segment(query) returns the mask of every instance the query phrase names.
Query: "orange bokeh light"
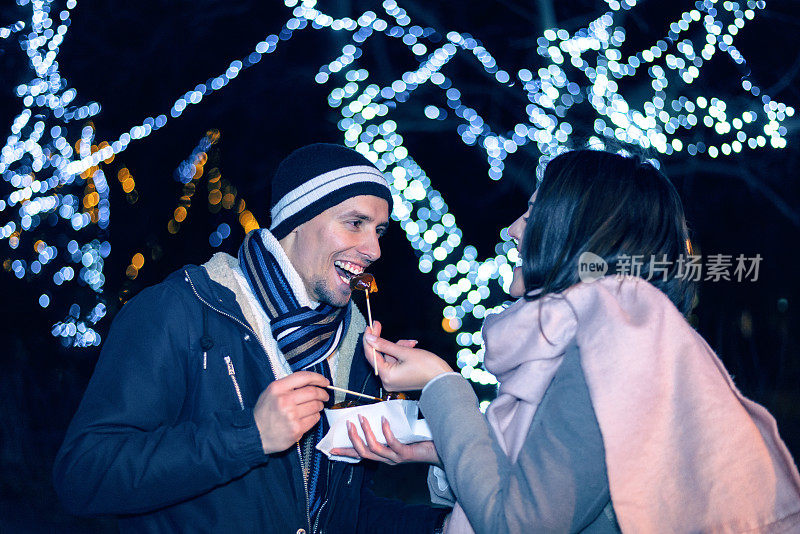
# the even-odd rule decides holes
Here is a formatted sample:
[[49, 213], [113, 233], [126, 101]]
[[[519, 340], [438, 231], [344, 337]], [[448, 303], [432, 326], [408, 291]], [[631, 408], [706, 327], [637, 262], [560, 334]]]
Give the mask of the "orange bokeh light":
[[174, 214], [174, 220], [178, 222], [178, 223], [182, 222], [186, 219], [187, 213], [187, 212], [186, 208], [182, 206], [179, 206], [175, 209]]
[[140, 253], [136, 253], [133, 257], [130, 264], [138, 270], [142, 268], [144, 264], [144, 256]]
[[457, 324], [457, 320], [450, 318], [443, 318], [442, 323], [442, 327], [446, 332], [451, 333], [455, 332], [458, 328]]

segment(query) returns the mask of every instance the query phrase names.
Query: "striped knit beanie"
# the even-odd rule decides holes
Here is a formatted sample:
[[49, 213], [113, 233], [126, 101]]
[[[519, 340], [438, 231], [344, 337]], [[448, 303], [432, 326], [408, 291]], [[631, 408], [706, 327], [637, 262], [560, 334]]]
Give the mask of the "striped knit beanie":
[[313, 218], [327, 209], [355, 196], [372, 195], [387, 200], [391, 214], [393, 201], [388, 183], [379, 170], [361, 154], [349, 148], [337, 144], [319, 143], [302, 147], [294, 151], [281, 162], [272, 180], [271, 211], [271, 225], [269, 229], [276, 239], [280, 240], [303, 223]]

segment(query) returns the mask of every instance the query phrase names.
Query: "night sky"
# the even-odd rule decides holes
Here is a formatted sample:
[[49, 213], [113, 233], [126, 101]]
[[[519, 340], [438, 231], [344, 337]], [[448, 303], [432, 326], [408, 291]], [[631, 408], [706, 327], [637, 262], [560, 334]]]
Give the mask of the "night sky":
[[[60, 74], [76, 92], [75, 105], [101, 104], [101, 111], [89, 119], [69, 122], [71, 144], [91, 119], [95, 142], [115, 140], [148, 117], [167, 116], [167, 123], [101, 165], [109, 184], [110, 222], [105, 230], [93, 225], [76, 232], [51, 218], [19, 236], [19, 248], [11, 248], [8, 236], [0, 240], [3, 259], [34, 258], [33, 245], [40, 238], [62, 250], [70, 240], [105, 239], [112, 247], [103, 267], [105, 283], [99, 296], [76, 282], [54, 287], [52, 274], [16, 276], [9, 260], [0, 276], [2, 339], [6, 340], [0, 384], [0, 525], [35, 531], [51, 528], [104, 531], [114, 525], [108, 521], [77, 521], [66, 516], [57, 503], [49, 480], [52, 460], [97, 359], [99, 348], [66, 348], [49, 333], [74, 302], [104, 302], [108, 314], [94, 326], [103, 338], [116, 312], [131, 296], [187, 263], [204, 263], [216, 250], [235, 254], [244, 234], [236, 213], [241, 200], [263, 226], [267, 224], [268, 180], [280, 160], [296, 147], [319, 141], [344, 143], [341, 108], [328, 105], [329, 96], [350, 68], [367, 69], [370, 82], [385, 88], [422, 61], [404, 44], [377, 31], [363, 44], [359, 58], [324, 83], [314, 82], [320, 68], [339, 56], [353, 34], [310, 25], [277, 42], [277, 48], [175, 118], [169, 114], [178, 97], [226, 71], [232, 60], [249, 56], [259, 41], [280, 32], [293, 10], [277, 2], [204, 0], [121, 2], [81, 0], [70, 12], [68, 29], [57, 55]], [[719, 355], [744, 394], [768, 407], [795, 458], [800, 457], [800, 253], [800, 200], [798, 119], [796, 114], [780, 121], [786, 148], [746, 148], [731, 155], [689, 154], [688, 144], [718, 145], [730, 137], [704, 127], [678, 129], [684, 149], [668, 155], [650, 151], [676, 186], [684, 203], [693, 243], [700, 255], [762, 256], [758, 281], [703, 281], [691, 321]], [[502, 180], [491, 180], [485, 149], [465, 142], [458, 128], [463, 122], [438, 86], [428, 83], [395, 100], [389, 112], [406, 149], [441, 194], [463, 234], [463, 244], [475, 245], [478, 259], [492, 256], [501, 231], [521, 214], [534, 185], [541, 151], [531, 142], [505, 157]], [[800, 21], [795, 0], [768, 1], [733, 39], [745, 63], [738, 64], [719, 51], [700, 68], [699, 76], [689, 85], [665, 66], [668, 98], [719, 98], [727, 103], [728, 120], [750, 109], [759, 113], [756, 123], [764, 125], [763, 95], [796, 109], [800, 106]], [[546, 28], [562, 28], [572, 34], [609, 9], [603, 1], [548, 2], [492, 1], [455, 3], [398, 1], [413, 25], [423, 28], [430, 51], [446, 42], [450, 31], [470, 33], [514, 79], [521, 68], [536, 72], [548, 64], [536, 48]], [[443, 302], [432, 290], [439, 267], [423, 274], [418, 268], [421, 251], [413, 249], [397, 221], [382, 241], [383, 258], [373, 268], [380, 290], [371, 300], [373, 315], [383, 322], [387, 338], [412, 338], [455, 364], [456, 337], [441, 330]], [[461, 52], [441, 70], [495, 133], [511, 132], [517, 123], [528, 121], [523, 83], [502, 83], [469, 52]], [[34, 78], [19, 42], [30, 30], [31, 7], [7, 1], [0, 8], [0, 126], [5, 140], [24, 105], [16, 90]], [[669, 34], [670, 24], [695, 7], [693, 2], [643, 2], [619, 13], [614, 25], [624, 27], [623, 58], [648, 48]], [[210, 130], [218, 133], [177, 234], [167, 227], [187, 190], [175, 173]], [[572, 147], [596, 134], [597, 113], [585, 101], [568, 111]], [[317, 9], [333, 17], [357, 18], [369, 10], [391, 21], [380, 1], [319, 2]], [[652, 77], [643, 66], [639, 75], [619, 80], [618, 89], [634, 109], [653, 95]], [[210, 177], [219, 178], [235, 200], [230, 210], [208, 202]], [[125, 192], [117, 178], [124, 167], [135, 180], [135, 193]], [[0, 185], [0, 199], [7, 203], [15, 188], [7, 171]], [[18, 207], [2, 205], [0, 225], [19, 220]], [[208, 238], [225, 223], [231, 233], [215, 248]], [[126, 274], [135, 254], [141, 253], [145, 263], [133, 279]], [[404, 490], [403, 498], [419, 499], [425, 482], [415, 481], [419, 488]], [[1, 30], [25, 20], [27, 27], [6, 37]], [[761, 88], [759, 97], [743, 89], [743, 79]], [[428, 105], [440, 110], [439, 120], [426, 117]], [[66, 2], [53, 2], [51, 17], [65, 8]], [[38, 303], [43, 292], [52, 300], [45, 309]], [[42, 116], [48, 129], [60, 121]], [[73, 195], [86, 189], [71, 184]], [[478, 388], [485, 399], [491, 388]]]

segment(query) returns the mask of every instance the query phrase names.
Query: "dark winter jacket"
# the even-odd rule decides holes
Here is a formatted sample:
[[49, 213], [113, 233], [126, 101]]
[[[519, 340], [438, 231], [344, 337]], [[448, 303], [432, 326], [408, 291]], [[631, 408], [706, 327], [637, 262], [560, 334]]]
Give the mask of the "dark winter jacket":
[[[277, 373], [266, 352], [278, 350], [255, 332], [231, 290], [211, 279], [205, 267], [188, 266], [170, 275], [165, 281], [144, 291], [125, 305], [115, 319], [85, 395], [67, 433], [54, 468], [55, 487], [67, 510], [80, 515], [117, 514], [122, 532], [248, 532], [271, 533], [432, 532], [440, 511], [377, 498], [370, 492], [364, 465], [330, 461], [329, 498], [314, 526], [309, 521], [306, 485], [302, 474], [300, 452], [296, 445], [281, 453], [264, 455], [253, 413], [255, 402]], [[349, 370], [348, 388], [374, 394], [378, 385], [360, 353], [364, 320], [352, 307], [359, 320], [352, 320], [349, 334], [355, 354], [345, 354], [345, 341], [339, 352]]]

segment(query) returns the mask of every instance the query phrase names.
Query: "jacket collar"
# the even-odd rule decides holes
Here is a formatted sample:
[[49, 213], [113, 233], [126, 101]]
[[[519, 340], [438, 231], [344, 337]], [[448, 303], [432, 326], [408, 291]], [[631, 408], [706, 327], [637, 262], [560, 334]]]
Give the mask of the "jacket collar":
[[229, 287], [215, 282], [209, 275], [206, 269], [201, 266], [193, 265], [187, 265], [178, 272], [182, 278], [191, 285], [192, 290], [198, 298], [216, 309], [234, 317], [240, 321], [246, 322], [246, 319], [237, 303], [235, 294]]

